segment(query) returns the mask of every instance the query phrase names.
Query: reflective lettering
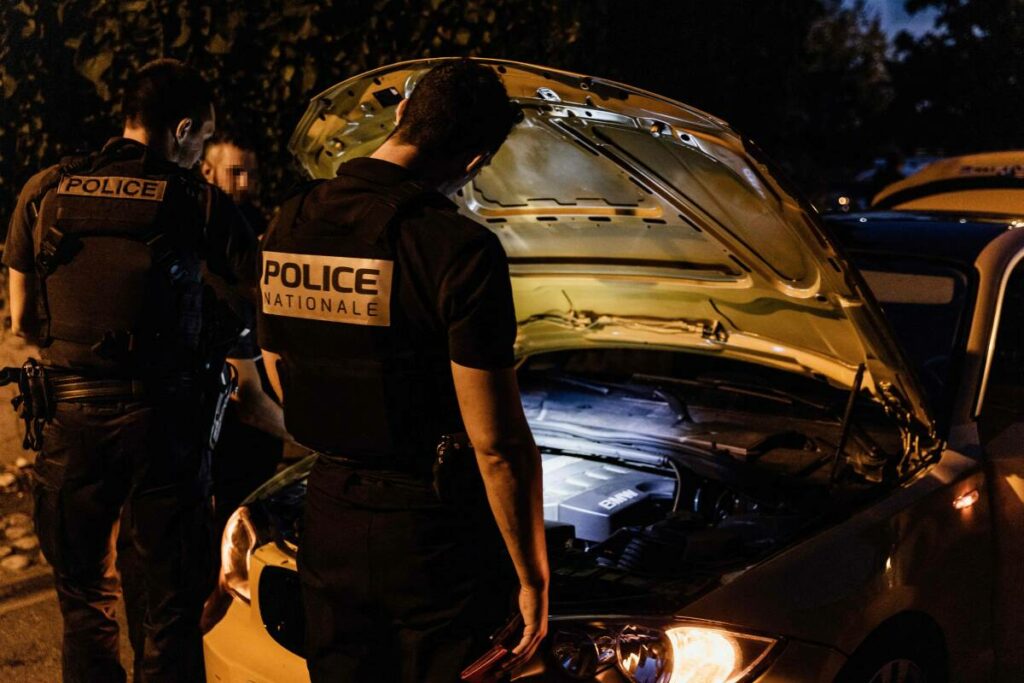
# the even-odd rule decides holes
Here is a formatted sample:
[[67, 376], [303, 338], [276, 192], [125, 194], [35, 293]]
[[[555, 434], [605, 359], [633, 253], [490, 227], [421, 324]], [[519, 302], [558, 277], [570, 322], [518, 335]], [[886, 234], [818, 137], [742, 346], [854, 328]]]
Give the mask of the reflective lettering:
[[58, 188], [58, 194], [117, 199], [139, 199], [151, 201], [163, 201], [167, 181], [115, 176], [67, 176], [61, 182]]
[[355, 291], [360, 294], [373, 295], [378, 293], [374, 287], [377, 283], [377, 278], [379, 271], [371, 269], [361, 269], [356, 273], [355, 280]]
[[280, 273], [280, 263], [274, 260], [266, 259], [264, 263], [264, 275], [263, 284], [267, 284], [272, 277], [277, 277]]
[[353, 268], [341, 266], [334, 269], [332, 276], [332, 287], [335, 291], [343, 293], [351, 293], [353, 288], [345, 287], [342, 283], [342, 275], [345, 273], [350, 273], [355, 272]]
[[[315, 291], [319, 291], [325, 288], [320, 285], [313, 283], [310, 276], [310, 264], [302, 264], [302, 281], [304, 288]], [[323, 286], [327, 284], [322, 282]]]
[[[300, 284], [302, 280], [301, 273], [298, 265], [294, 263], [284, 263], [281, 268], [281, 273], [280, 278], [283, 285], [290, 288], [297, 288]], [[293, 273], [293, 276], [290, 278], [288, 273]]]
[[389, 314], [393, 263], [389, 260], [263, 251], [262, 258], [261, 289], [263, 314], [338, 323], [383, 326], [391, 324]]

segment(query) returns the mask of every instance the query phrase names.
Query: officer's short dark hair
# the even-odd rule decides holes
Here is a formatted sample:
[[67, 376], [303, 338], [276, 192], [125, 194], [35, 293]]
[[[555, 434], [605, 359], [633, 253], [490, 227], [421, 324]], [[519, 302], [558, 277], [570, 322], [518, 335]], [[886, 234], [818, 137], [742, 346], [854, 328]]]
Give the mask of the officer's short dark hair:
[[124, 93], [122, 108], [126, 120], [139, 124], [149, 132], [175, 127], [181, 119], [190, 118], [197, 122], [208, 118], [213, 101], [212, 89], [197, 70], [175, 59], [164, 58], [152, 61], [143, 66], [128, 83]]
[[520, 108], [510, 101], [501, 79], [493, 69], [468, 59], [460, 59], [443, 63], [427, 72], [419, 81], [409, 99], [408, 104], [395, 132], [398, 140], [415, 146], [428, 153], [452, 154], [493, 152], [499, 148], [521, 115]]

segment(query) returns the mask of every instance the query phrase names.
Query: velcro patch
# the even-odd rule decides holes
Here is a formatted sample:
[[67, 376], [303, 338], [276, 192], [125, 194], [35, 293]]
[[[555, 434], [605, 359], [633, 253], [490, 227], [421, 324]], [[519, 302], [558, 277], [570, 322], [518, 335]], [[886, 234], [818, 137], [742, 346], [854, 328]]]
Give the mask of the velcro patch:
[[340, 323], [380, 326], [390, 326], [390, 302], [393, 262], [386, 260], [272, 252], [268, 251], [262, 254], [261, 296], [263, 313], [267, 314]]
[[58, 188], [58, 194], [104, 198], [144, 200], [162, 202], [167, 185], [167, 181], [131, 177], [109, 176], [72, 176], [63, 177]]

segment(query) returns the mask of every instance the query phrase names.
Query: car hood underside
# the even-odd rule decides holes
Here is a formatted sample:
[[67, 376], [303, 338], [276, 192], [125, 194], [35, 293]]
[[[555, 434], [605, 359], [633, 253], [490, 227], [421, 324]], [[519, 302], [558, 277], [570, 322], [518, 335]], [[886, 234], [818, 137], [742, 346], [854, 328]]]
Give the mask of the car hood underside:
[[[540, 67], [497, 60], [479, 60], [500, 72], [510, 95], [523, 108], [524, 118], [492, 161], [456, 198], [462, 212], [495, 231], [509, 256], [520, 332], [518, 353], [604, 343], [682, 347], [699, 352], [721, 354], [814, 375], [839, 386], [852, 387], [858, 366], [865, 365], [864, 387], [917, 435], [934, 436], [934, 427], [917, 384], [867, 288], [806, 204], [800, 201], [757, 150], [722, 121], [683, 104], [621, 84]], [[289, 146], [311, 177], [332, 178], [343, 161], [372, 153], [393, 129], [396, 104], [411, 93], [420, 76], [443, 59], [398, 63], [342, 82], [313, 99]]]

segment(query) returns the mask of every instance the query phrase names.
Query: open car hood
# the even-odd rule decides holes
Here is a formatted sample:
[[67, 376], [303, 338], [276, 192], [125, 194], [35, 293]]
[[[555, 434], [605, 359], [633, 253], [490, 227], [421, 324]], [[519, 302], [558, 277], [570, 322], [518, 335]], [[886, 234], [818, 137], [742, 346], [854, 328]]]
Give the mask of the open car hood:
[[[655, 345], [728, 355], [814, 375], [840, 386], [852, 386], [858, 365], [866, 366], [864, 385], [915, 433], [934, 436], [934, 427], [917, 384], [867, 287], [821, 226], [811, 207], [797, 197], [756, 149], [721, 120], [680, 103], [618, 83], [526, 64], [484, 59], [501, 74], [510, 96], [522, 106], [525, 116], [487, 168], [459, 192], [460, 211], [496, 232], [509, 256], [520, 328], [519, 353], [604, 343]], [[393, 129], [396, 103], [410, 94], [419, 78], [443, 58], [397, 63], [344, 81], [315, 97], [290, 140], [290, 149], [311, 177], [332, 178], [343, 161], [371, 154]]]

